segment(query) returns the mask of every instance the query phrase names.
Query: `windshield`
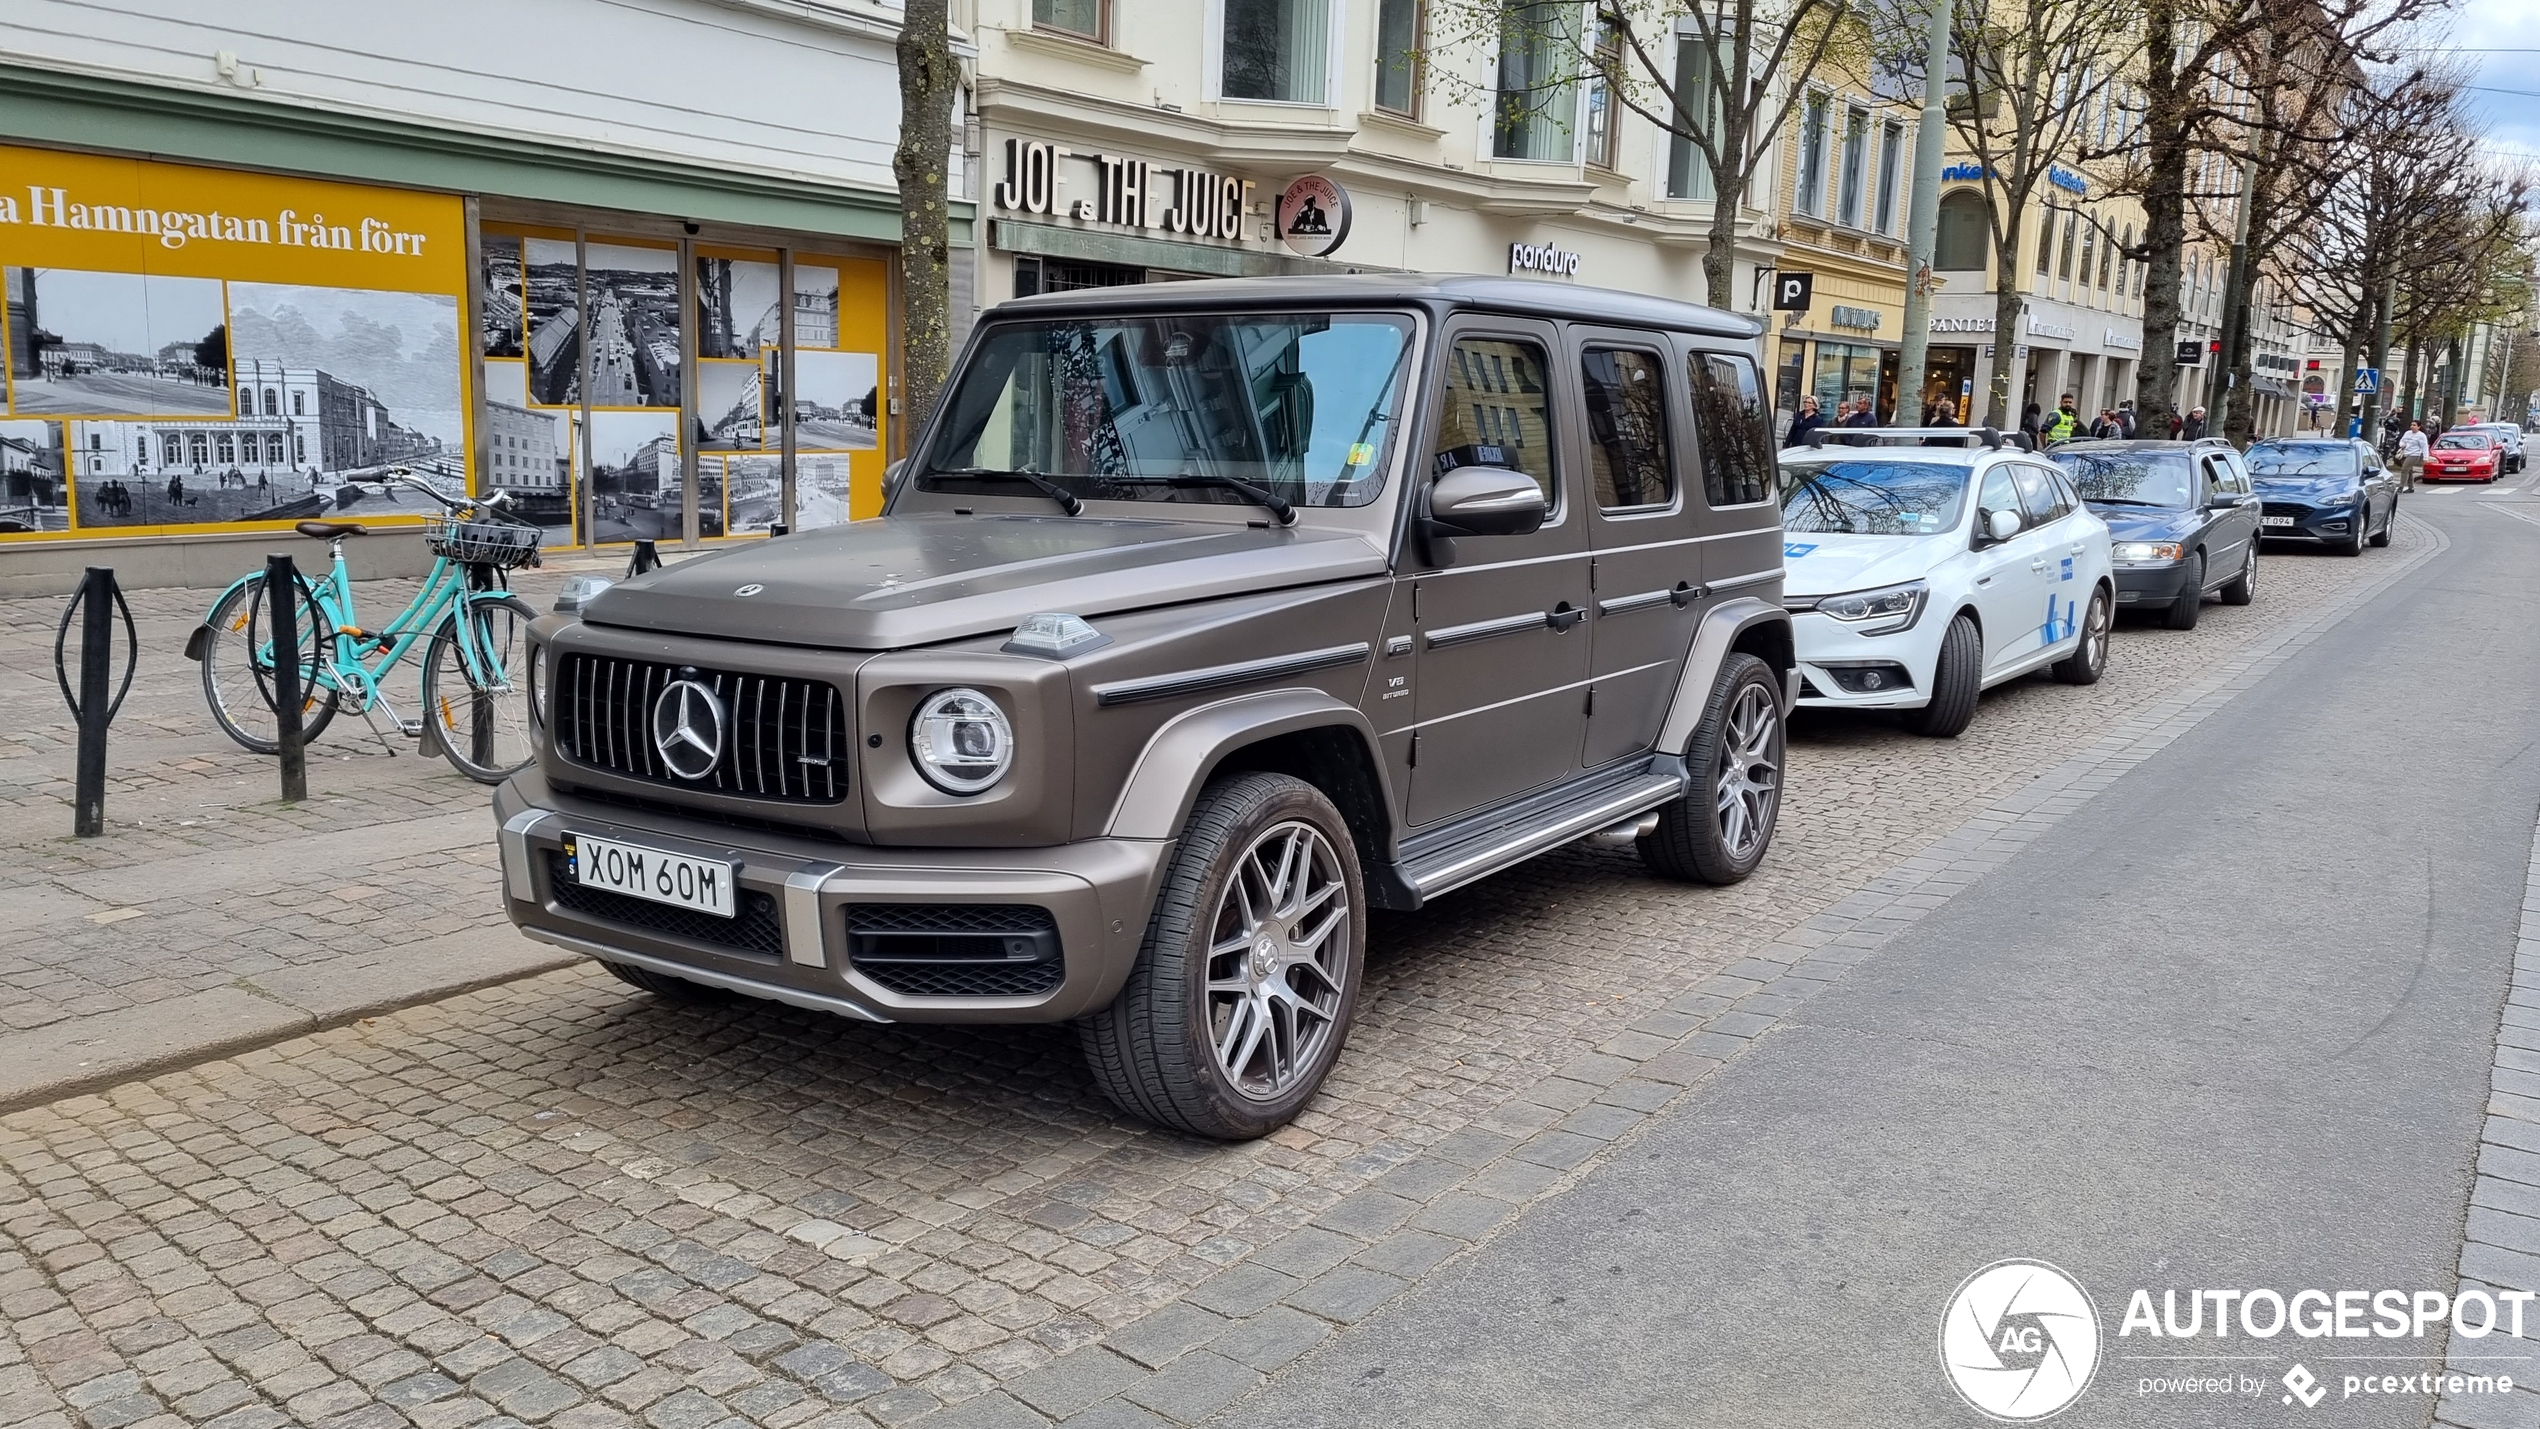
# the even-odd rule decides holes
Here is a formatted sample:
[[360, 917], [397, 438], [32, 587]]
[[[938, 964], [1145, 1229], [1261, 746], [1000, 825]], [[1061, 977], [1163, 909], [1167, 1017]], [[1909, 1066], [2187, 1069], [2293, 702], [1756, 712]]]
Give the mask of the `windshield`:
[[1007, 494], [1032, 488], [1003, 473], [1032, 472], [1082, 498], [1244, 505], [1249, 498], [1232, 488], [1169, 481], [1178, 477], [1234, 478], [1300, 506], [1359, 506], [1375, 499], [1384, 481], [1384, 453], [1397, 421], [1411, 328], [1407, 319], [1381, 315], [1288, 313], [1263, 315], [1179, 314], [1005, 322], [994, 328], [958, 380], [919, 482], [924, 491]]
[[1879, 535], [1924, 535], [1953, 529], [1960, 517], [1968, 474], [1967, 467], [1919, 462], [1858, 460], [1817, 463], [1790, 462], [1782, 467], [1784, 528], [1791, 532]]
[[2462, 433], [2456, 432], [2446, 434], [2438, 439], [2433, 445], [2439, 449], [2485, 450], [2496, 444], [2492, 437], [2483, 433]]
[[2357, 454], [2352, 446], [2341, 442], [2254, 444], [2246, 454], [2246, 463], [2255, 478], [2355, 476], [2358, 470]]
[[2051, 452], [2053, 459], [2069, 473], [2085, 502], [2142, 504], [2168, 508], [2183, 508], [2190, 504], [2193, 483], [2188, 456], [2182, 451], [2158, 451]]

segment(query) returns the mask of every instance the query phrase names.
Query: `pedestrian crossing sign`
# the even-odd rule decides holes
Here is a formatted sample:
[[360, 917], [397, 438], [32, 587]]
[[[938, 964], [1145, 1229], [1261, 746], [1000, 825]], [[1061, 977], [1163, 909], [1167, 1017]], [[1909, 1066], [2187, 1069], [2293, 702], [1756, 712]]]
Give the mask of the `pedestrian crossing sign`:
[[2359, 395], [2374, 395], [2378, 393], [2380, 373], [2379, 369], [2366, 367], [2357, 369], [2355, 380], [2354, 392]]

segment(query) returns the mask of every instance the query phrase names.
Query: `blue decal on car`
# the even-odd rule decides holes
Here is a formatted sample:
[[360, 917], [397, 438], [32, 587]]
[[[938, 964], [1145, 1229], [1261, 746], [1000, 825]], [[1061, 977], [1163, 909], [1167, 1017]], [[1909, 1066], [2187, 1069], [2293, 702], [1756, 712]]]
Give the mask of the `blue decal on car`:
[[2066, 581], [2074, 580], [2074, 560], [2068, 556], [2062, 559], [2061, 568], [2061, 580]]
[[1784, 549], [1785, 559], [1793, 559], [1806, 556], [1818, 548], [1815, 544], [1797, 543], [1786, 543]]
[[2059, 614], [2057, 597], [2050, 594], [2047, 604], [2046, 617], [2041, 627], [2042, 643], [2051, 645], [2071, 636], [2078, 629], [2075, 619], [2078, 604], [2071, 600], [2062, 600]]

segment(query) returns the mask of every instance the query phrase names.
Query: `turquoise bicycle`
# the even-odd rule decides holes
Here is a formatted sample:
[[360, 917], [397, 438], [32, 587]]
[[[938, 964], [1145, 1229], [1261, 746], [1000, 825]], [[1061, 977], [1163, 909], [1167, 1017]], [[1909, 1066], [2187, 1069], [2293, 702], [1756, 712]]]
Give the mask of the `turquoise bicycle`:
[[[530, 762], [528, 628], [537, 612], [506, 587], [507, 571], [538, 563], [541, 529], [501, 511], [502, 499], [453, 500], [401, 470], [384, 483], [424, 492], [447, 513], [426, 539], [437, 558], [420, 591], [402, 612], [377, 630], [361, 626], [344, 554], [344, 541], [367, 534], [356, 522], [302, 521], [294, 529], [329, 544], [330, 570], [322, 580], [299, 579], [290, 632], [276, 631], [264, 572], [243, 577], [223, 591], [187, 644], [187, 654], [200, 662], [204, 693], [216, 722], [237, 743], [259, 754], [279, 751], [274, 682], [279, 651], [296, 653], [303, 696], [303, 741], [314, 741], [347, 703], [365, 718], [375, 736], [388, 745], [379, 715], [477, 781], [496, 783]], [[420, 717], [401, 716], [385, 692], [389, 673], [421, 649]]]

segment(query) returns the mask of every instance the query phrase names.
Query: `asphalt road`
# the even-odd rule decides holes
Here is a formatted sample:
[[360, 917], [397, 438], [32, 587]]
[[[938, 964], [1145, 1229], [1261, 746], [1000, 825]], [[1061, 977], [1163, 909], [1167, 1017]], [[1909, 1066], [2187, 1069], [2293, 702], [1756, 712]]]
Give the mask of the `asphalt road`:
[[[2407, 500], [2453, 543], [1795, 1013], [1567, 1195], [1278, 1376], [1214, 1422], [1235, 1426], [1948, 1425], [1984, 1423], [1947, 1387], [1935, 1343], [1944, 1305], [1963, 1278], [1996, 1259], [2033, 1256], [2062, 1266], [2089, 1290], [2108, 1334], [2097, 1377], [2058, 1425], [2427, 1424], [2430, 1395], [2326, 1400], [2296, 1415], [2277, 1380], [2298, 1357], [2335, 1386], [2344, 1372], [2424, 1373], [2440, 1361], [2442, 1340], [2155, 1342], [2114, 1335], [2133, 1289], [2451, 1289], [2539, 789], [2540, 526], [2463, 496]], [[2184, 1373], [2252, 1375], [2248, 1396], [2141, 1394], [2144, 1378]], [[2189, 1349], [2248, 1360], [2150, 1360]], [[2538, 1381], [2540, 1359], [2498, 1368]]]

